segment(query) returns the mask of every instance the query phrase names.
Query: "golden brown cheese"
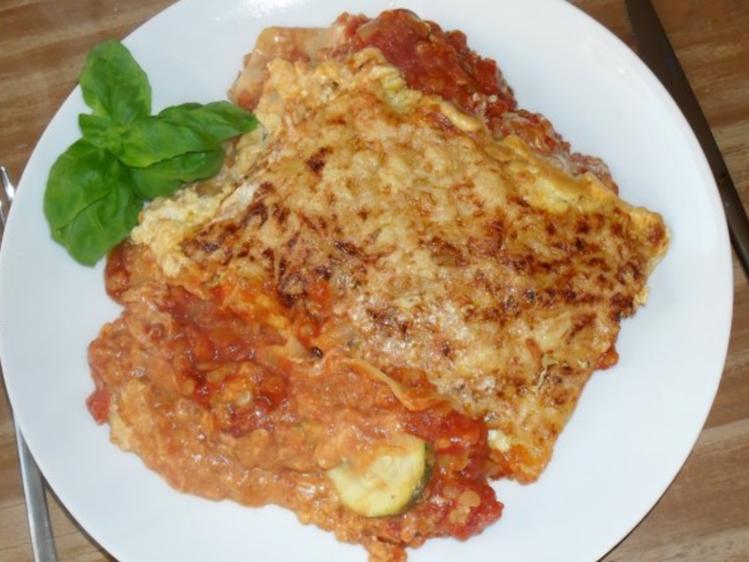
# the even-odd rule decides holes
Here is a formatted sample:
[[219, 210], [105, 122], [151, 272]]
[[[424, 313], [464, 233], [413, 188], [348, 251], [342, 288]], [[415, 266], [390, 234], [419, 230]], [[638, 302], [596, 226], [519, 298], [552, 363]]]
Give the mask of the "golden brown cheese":
[[[385, 372], [404, 367], [421, 370], [458, 409], [488, 422], [495, 460], [503, 473], [527, 482], [536, 479], [550, 458], [553, 445], [591, 372], [616, 363], [615, 343], [621, 318], [631, 315], [646, 296], [646, 278], [667, 247], [668, 233], [659, 214], [628, 205], [591, 174], [573, 177], [548, 164], [515, 135], [496, 141], [481, 123], [441, 99], [409, 89], [398, 71], [375, 49], [365, 49], [342, 61], [328, 60], [314, 67], [304, 62], [272, 61], [256, 114], [268, 131], [260, 150], [236, 163], [228, 186], [206, 199], [189, 190], [147, 209], [132, 239], [150, 246], [166, 273], [186, 285], [236, 275], [270, 286], [287, 306], [304, 308], [324, 326], [314, 341], [322, 350], [335, 345], [344, 325], [349, 349]], [[321, 283], [332, 290], [332, 312], [319, 310], [311, 295]]]

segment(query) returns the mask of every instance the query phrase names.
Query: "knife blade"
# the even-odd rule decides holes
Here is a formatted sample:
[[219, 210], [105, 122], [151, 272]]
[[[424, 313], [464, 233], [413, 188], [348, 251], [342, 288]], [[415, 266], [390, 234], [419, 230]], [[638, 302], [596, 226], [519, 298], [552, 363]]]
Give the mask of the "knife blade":
[[663, 84], [677, 103], [693, 130], [709, 163], [719, 191], [727, 221], [730, 235], [734, 249], [747, 277], [749, 277], [749, 219], [709, 125], [657, 14], [650, 0], [625, 0], [630, 21], [637, 43], [639, 55]]

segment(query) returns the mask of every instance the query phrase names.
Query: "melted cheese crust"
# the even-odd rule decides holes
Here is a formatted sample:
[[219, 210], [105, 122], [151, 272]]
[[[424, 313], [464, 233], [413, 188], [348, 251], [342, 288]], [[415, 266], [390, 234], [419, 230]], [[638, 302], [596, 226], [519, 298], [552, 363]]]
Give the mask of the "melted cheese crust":
[[[486, 421], [498, 474], [534, 481], [549, 461], [553, 446], [591, 372], [616, 363], [615, 345], [621, 317], [630, 316], [645, 299], [647, 277], [668, 246], [668, 233], [659, 214], [627, 204], [591, 174], [574, 177], [549, 164], [518, 137], [493, 138], [482, 123], [443, 100], [408, 88], [401, 75], [376, 49], [365, 49], [341, 61], [329, 59], [315, 66], [278, 59], [272, 61], [256, 113], [266, 130], [242, 141], [221, 186], [203, 194], [197, 186], [148, 207], [131, 239], [149, 246], [169, 280], [196, 292], [237, 278], [258, 288], [256, 308], [262, 306], [264, 292], [318, 320], [319, 329], [307, 341], [325, 352], [338, 346], [387, 373], [403, 368], [420, 370], [457, 409]], [[280, 330], [289, 329], [292, 312], [273, 321]], [[331, 297], [321, 306], [320, 287]]]

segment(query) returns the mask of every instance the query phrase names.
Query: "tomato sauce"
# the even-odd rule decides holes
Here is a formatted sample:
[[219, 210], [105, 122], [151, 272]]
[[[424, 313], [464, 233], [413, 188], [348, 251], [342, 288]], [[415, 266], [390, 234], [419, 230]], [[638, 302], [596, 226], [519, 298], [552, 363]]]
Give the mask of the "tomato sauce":
[[422, 20], [407, 10], [400, 9], [384, 12], [377, 19], [352, 18], [346, 30], [351, 38], [350, 48], [357, 50], [369, 46], [379, 48], [389, 62], [400, 69], [410, 87], [428, 94], [438, 95], [452, 102], [465, 111], [473, 113], [483, 113], [492, 118], [498, 118], [507, 111], [515, 108], [516, 103], [511, 91], [505, 84], [494, 60], [481, 57], [468, 48], [465, 34], [459, 31], [446, 32], [436, 23]]
[[487, 437], [487, 429], [484, 423], [464, 416], [446, 406], [410, 414], [408, 425], [409, 431], [432, 444], [437, 460], [430, 484], [430, 493], [440, 497], [441, 502], [427, 502], [425, 509], [435, 515], [438, 521], [437, 527], [442, 534], [464, 539], [476, 534], [501, 516], [502, 504], [497, 501], [495, 493], [487, 481], [487, 470], [490, 464]]
[[108, 420], [110, 401], [111, 397], [109, 391], [103, 388], [98, 388], [86, 399], [86, 404], [89, 411], [94, 419], [98, 424], [101, 424]]
[[[486, 425], [457, 412], [442, 400], [423, 400], [425, 406], [409, 410], [383, 381], [348, 367], [346, 338], [338, 345], [320, 343], [330, 323], [331, 294], [326, 282], [312, 287], [304, 305], [268, 305], [275, 297], [262, 288], [216, 287], [196, 292], [169, 283], [149, 266], [148, 249], [126, 243], [111, 254], [106, 272], [109, 291], [125, 308], [122, 318], [107, 326], [91, 345], [89, 357], [97, 387], [86, 404], [97, 422], [110, 421], [113, 411], [128, 428], [127, 445], [179, 489], [215, 498], [227, 497], [248, 505], [279, 504], [293, 509], [302, 519], [335, 531], [345, 539], [365, 544], [376, 560], [400, 560], [405, 546], [417, 546], [432, 536], [470, 537], [501, 516], [502, 508], [486, 478], [491, 470]], [[430, 444], [430, 476], [424, 490], [405, 514], [382, 518], [364, 518], [342, 507], [324, 472], [353, 451], [364, 451], [396, 431], [414, 434]], [[436, 391], [422, 371], [404, 368], [389, 374], [412, 397], [433, 395]], [[288, 317], [288, 332], [283, 334], [268, 324], [269, 317], [248, 318], [246, 313], [259, 298], [271, 309]], [[313, 326], [304, 345], [288, 347], [289, 338], [303, 326]], [[310, 485], [317, 491], [310, 497]]]

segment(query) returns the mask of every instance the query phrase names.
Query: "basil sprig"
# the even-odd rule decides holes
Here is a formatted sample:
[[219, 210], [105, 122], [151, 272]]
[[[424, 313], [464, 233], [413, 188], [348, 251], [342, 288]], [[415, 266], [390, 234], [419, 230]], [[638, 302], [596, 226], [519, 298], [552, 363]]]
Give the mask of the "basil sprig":
[[79, 80], [85, 102], [92, 110], [92, 114], [80, 114], [79, 125], [83, 136], [60, 155], [50, 170], [44, 197], [44, 211], [54, 240], [63, 245], [77, 262], [92, 266], [113, 247], [125, 238], [136, 223], [144, 201], [172, 194], [185, 183], [211, 177], [219, 171], [224, 159], [223, 141], [254, 129], [258, 123], [253, 114], [225, 101], [204, 104], [190, 103], [170, 107], [151, 116], [151, 89], [147, 76], [126, 48], [117, 41], [108, 41], [97, 46], [89, 53]]

